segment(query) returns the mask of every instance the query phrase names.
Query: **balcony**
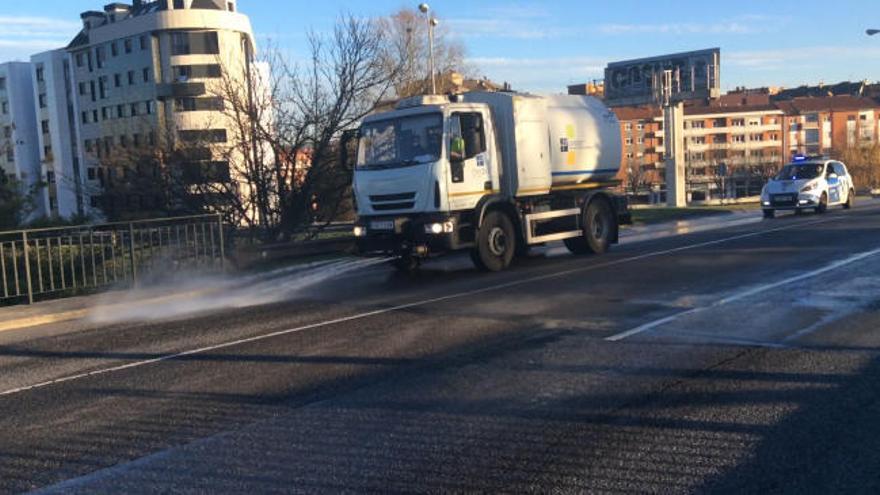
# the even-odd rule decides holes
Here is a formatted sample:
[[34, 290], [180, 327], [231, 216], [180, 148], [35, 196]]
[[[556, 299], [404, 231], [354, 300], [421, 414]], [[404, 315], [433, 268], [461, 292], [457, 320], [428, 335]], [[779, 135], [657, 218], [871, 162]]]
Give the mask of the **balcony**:
[[157, 98], [161, 100], [172, 98], [180, 98], [201, 96], [207, 93], [205, 83], [201, 82], [177, 82], [175, 83], [165, 83], [157, 85]]

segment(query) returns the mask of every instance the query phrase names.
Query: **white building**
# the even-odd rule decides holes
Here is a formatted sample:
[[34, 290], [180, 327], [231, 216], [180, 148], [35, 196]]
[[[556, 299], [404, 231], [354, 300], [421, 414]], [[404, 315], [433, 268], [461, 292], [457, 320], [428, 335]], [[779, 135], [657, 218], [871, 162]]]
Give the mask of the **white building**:
[[[36, 104], [31, 75], [31, 64], [24, 62], [8, 62], [0, 65], [0, 171], [20, 181], [23, 187], [31, 189], [40, 181], [42, 173], [34, 108]], [[37, 204], [37, 210], [30, 216], [33, 218], [47, 213], [43, 204]]]
[[[72, 76], [77, 159], [84, 171], [83, 195], [87, 212], [94, 215], [102, 204], [104, 186], [114, 179], [118, 170], [113, 157], [126, 149], [183, 144], [200, 147], [198, 161], [186, 165], [197, 170], [190, 177], [229, 176], [228, 155], [222, 148], [228, 140], [230, 125], [223, 110], [223, 100], [217, 97], [220, 80], [246, 80], [255, 47], [250, 20], [236, 11], [236, 0], [135, 0], [132, 5], [117, 3], [107, 5], [103, 10], [82, 13], [83, 29], [67, 48]], [[152, 200], [136, 195], [125, 199], [127, 204], [106, 206], [137, 208], [140, 203]]]
[[82, 197], [83, 187], [83, 176], [77, 151], [77, 146], [74, 132], [75, 126], [73, 92], [73, 84], [68, 54], [63, 48], [38, 54], [31, 57], [34, 98], [36, 105], [36, 123], [39, 140], [39, 152], [42, 165], [41, 175], [46, 186], [41, 192], [40, 199], [48, 216], [68, 218], [83, 211]]

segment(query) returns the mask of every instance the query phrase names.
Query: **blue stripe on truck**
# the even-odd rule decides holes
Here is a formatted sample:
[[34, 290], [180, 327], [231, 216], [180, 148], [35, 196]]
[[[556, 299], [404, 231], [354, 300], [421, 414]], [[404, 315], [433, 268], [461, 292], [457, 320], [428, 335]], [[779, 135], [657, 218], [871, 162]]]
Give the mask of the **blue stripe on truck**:
[[555, 176], [585, 175], [589, 174], [619, 172], [619, 169], [615, 168], [616, 169], [607, 169], [585, 170], [570, 171], [558, 172], [553, 172], [552, 175]]

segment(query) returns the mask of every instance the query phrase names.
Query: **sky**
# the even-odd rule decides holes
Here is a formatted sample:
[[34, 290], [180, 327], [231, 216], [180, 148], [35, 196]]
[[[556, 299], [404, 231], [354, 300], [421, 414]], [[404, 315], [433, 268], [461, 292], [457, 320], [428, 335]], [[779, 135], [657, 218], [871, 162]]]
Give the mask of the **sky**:
[[[452, 36], [464, 44], [469, 64], [478, 74], [499, 82], [510, 82], [515, 89], [540, 93], [561, 93], [569, 85], [601, 78], [607, 62], [706, 48], [721, 47], [721, 88], [772, 86], [792, 87], [804, 84], [831, 83], [847, 80], [880, 80], [880, 36], [866, 37], [865, 28], [880, 27], [880, 4], [875, 0], [770, 0], [682, 0], [678, 1], [648, 0], [550, 0], [546, 1], [488, 0], [433, 0], [430, 7]], [[307, 31], [328, 32], [343, 11], [359, 16], [381, 16], [418, 4], [392, 0], [239, 0], [239, 11], [250, 16], [259, 43], [276, 45], [294, 58], [305, 56]], [[0, 0], [0, 62], [26, 58], [33, 53], [65, 45], [79, 31], [79, 12], [99, 9], [110, 0], [44, 0], [38, 1]]]

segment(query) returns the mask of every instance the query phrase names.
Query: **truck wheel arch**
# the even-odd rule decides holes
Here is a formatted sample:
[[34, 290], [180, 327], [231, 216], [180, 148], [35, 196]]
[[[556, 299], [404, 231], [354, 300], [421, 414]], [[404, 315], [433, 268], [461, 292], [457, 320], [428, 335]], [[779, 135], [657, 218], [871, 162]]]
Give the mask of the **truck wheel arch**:
[[[610, 195], [603, 191], [594, 191], [587, 194], [584, 198], [581, 207], [583, 214], [585, 214], [589, 205], [595, 201], [603, 201], [610, 209], [612, 215], [615, 219], [619, 217], [619, 210], [616, 202]], [[610, 237], [611, 243], [619, 243], [619, 225], [616, 221], [612, 223], [612, 231]]]
[[487, 195], [482, 198], [475, 208], [477, 214], [476, 219], [476, 230], [479, 230], [483, 223], [485, 217], [490, 211], [499, 210], [508, 215], [515, 228], [518, 243], [525, 243], [525, 237], [522, 231], [522, 223], [516, 207], [512, 202], [499, 195]]

